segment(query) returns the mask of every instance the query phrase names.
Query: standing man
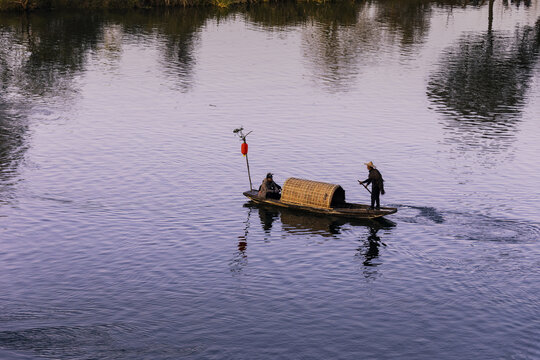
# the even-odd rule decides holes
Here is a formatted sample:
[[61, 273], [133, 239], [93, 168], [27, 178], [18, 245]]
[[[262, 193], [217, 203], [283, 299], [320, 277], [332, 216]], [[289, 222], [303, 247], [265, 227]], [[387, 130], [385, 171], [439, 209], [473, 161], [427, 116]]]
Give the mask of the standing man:
[[376, 203], [376, 209], [380, 209], [380, 198], [379, 194], [385, 194], [384, 187], [384, 181], [380, 172], [376, 168], [371, 161], [365, 164], [369, 172], [369, 178], [359, 183], [368, 185], [372, 183], [371, 198], [371, 204], [370, 209], [374, 209]]

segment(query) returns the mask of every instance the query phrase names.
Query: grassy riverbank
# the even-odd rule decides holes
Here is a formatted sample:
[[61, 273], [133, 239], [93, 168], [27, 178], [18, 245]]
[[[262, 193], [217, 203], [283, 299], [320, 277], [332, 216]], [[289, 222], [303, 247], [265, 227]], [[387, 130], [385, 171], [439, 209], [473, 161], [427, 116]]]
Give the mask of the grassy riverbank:
[[[141, 8], [180, 7], [197, 6], [209, 6], [226, 7], [236, 4], [266, 2], [270, 0], [0, 0], [0, 10], [12, 10], [17, 11], [43, 9], [63, 9], [67, 8], [84, 9], [118, 9]], [[316, 2], [325, 2], [325, 0], [309, 0]]]
[[[226, 8], [232, 5], [243, 4], [280, 2], [327, 3], [354, 3], [359, 0], [0, 0], [0, 11], [12, 11], [64, 9], [143, 9], [175, 7], [212, 6], [222, 8]], [[413, 5], [432, 3], [443, 5], [455, 5], [459, 6], [474, 5], [483, 5], [487, 3], [493, 4], [494, 0], [379, 0], [377, 1], [399, 4], [398, 7]]]

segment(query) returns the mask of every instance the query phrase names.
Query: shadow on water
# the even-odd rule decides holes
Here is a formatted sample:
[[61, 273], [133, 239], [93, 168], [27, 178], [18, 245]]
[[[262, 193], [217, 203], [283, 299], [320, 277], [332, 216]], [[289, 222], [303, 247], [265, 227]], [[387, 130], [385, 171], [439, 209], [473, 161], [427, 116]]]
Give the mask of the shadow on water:
[[[357, 249], [357, 255], [363, 258], [363, 266], [374, 266], [379, 265], [371, 261], [379, 257], [379, 245], [385, 245], [377, 233], [382, 229], [388, 230], [397, 225], [388, 219], [366, 220], [359, 220], [313, 214], [306, 212], [292, 209], [280, 208], [249, 202], [243, 205], [248, 209], [243, 234], [238, 237], [237, 251], [230, 263], [231, 272], [238, 273], [248, 264], [247, 248], [248, 244], [248, 238], [252, 238], [252, 215], [257, 216], [263, 232], [263, 237], [266, 242], [273, 231], [283, 232], [297, 236], [316, 235], [327, 239], [338, 238], [345, 228], [360, 227], [367, 230], [367, 236], [360, 238], [361, 245]], [[276, 231], [275, 226], [278, 222], [282, 226]]]
[[362, 272], [365, 279], [369, 281], [375, 280], [378, 277], [379, 273], [376, 267], [382, 264], [379, 258], [381, 245], [385, 247], [387, 246], [381, 239], [378, 233], [382, 229], [377, 227], [367, 227], [368, 233], [366, 238], [361, 238], [358, 240], [360, 244], [356, 250], [355, 258], [362, 264]]
[[376, 266], [381, 264], [372, 262], [379, 257], [379, 248], [381, 245], [386, 246], [386, 244], [382, 242], [380, 237], [378, 235], [380, 228], [369, 227], [369, 234], [366, 240], [364, 240], [362, 245], [358, 247], [358, 254], [355, 256], [359, 256], [363, 258], [363, 266]]
[[[368, 230], [366, 234], [364, 246], [358, 251], [366, 255], [366, 261], [372, 255], [377, 253], [379, 245], [387, 246], [380, 240], [379, 231], [391, 229], [397, 225], [392, 221], [384, 218], [374, 221], [353, 220], [342, 218], [320, 216], [300, 211], [278, 208], [251, 203], [243, 205], [249, 210], [245, 223], [244, 234], [239, 237], [238, 249], [244, 255], [247, 248], [247, 240], [252, 229], [253, 223], [252, 217], [258, 215], [258, 221], [265, 235], [269, 235], [274, 231], [282, 231], [294, 235], [316, 235], [325, 238], [338, 238], [345, 228], [358, 227]], [[409, 205], [393, 205], [400, 209], [393, 220], [404, 223], [420, 225], [432, 225], [441, 226], [440, 231], [449, 237], [462, 240], [503, 242], [510, 243], [523, 243], [539, 241], [540, 235], [540, 227], [531, 222], [491, 217], [480, 214], [451, 211], [442, 211], [433, 207]], [[282, 225], [279, 229], [275, 229], [276, 224]], [[445, 227], [449, 231], [444, 231]]]
[[386, 219], [370, 220], [352, 219], [334, 216], [327, 216], [294, 209], [281, 208], [249, 202], [243, 206], [252, 209], [257, 209], [261, 225], [264, 232], [269, 234], [276, 221], [280, 220], [282, 230], [290, 234], [300, 234], [319, 235], [326, 238], [331, 238], [342, 233], [344, 226], [359, 226], [379, 229], [383, 228], [387, 229], [392, 228], [396, 224]]

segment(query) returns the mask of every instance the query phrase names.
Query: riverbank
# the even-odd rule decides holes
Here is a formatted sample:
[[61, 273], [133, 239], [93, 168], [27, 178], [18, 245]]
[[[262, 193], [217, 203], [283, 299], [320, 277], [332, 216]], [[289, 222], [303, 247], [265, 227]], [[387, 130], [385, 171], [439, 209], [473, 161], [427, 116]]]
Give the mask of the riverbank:
[[[43, 9], [121, 9], [144, 8], [180, 7], [201, 6], [207, 6], [228, 7], [232, 5], [239, 4], [262, 2], [268, 2], [268, 0], [79, 0], [0, 0], [0, 11], [19, 11]], [[309, 0], [315, 2], [326, 2], [323, 0]]]

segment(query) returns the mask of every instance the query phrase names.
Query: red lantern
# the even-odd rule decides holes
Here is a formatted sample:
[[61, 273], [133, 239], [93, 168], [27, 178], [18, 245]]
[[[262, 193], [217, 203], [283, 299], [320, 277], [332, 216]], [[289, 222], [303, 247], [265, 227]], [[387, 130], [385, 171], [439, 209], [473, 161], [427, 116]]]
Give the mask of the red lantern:
[[244, 142], [244, 143], [241, 144], [241, 153], [245, 156], [247, 155], [248, 151], [248, 144]]

